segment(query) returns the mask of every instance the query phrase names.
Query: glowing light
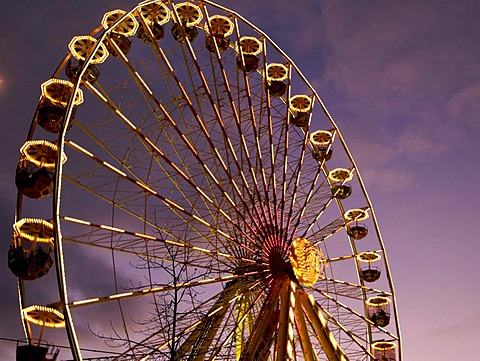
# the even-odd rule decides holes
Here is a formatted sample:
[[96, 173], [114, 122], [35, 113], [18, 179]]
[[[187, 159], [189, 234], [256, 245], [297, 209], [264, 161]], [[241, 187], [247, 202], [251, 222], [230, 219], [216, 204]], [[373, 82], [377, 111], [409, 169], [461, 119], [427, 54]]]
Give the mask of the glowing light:
[[77, 306], [84, 305], [97, 302], [101, 299], [98, 298], [93, 298], [89, 299], [83, 300], [73, 302], [72, 305], [73, 306]]
[[[139, 26], [139, 25], [135, 17], [130, 14], [126, 15], [126, 11], [119, 9], [105, 13], [101, 23], [104, 28], [107, 29], [114, 26], [114, 31], [119, 34], [126, 36], [134, 36]], [[118, 22], [121, 18], [123, 21]]]
[[291, 110], [304, 113], [310, 111], [312, 106], [312, 98], [306, 95], [296, 95], [292, 97], [291, 97], [289, 101], [289, 106]]
[[239, 44], [243, 54], [246, 55], [255, 55], [259, 54], [262, 50], [262, 44], [257, 38], [249, 36], [245, 36], [240, 39]]
[[310, 142], [314, 145], [318, 145], [325, 146], [332, 142], [333, 138], [333, 135], [331, 131], [323, 130], [319, 130], [312, 132], [310, 136]]
[[282, 81], [287, 79], [288, 77], [288, 69], [284, 64], [278, 63], [270, 63], [272, 64], [268, 64], [266, 71], [267, 75], [267, 80], [270, 81]]
[[368, 215], [367, 211], [363, 209], [351, 209], [347, 211], [346, 211], [344, 215], [345, 220], [348, 221], [362, 221], [368, 219], [369, 216]]
[[[26, 159], [35, 165], [41, 168], [41, 167], [50, 168], [50, 169], [55, 168], [57, 157], [58, 148], [56, 145], [45, 140], [31, 140], [33, 141], [28, 141], [21, 147], [20, 152]], [[67, 157], [62, 153], [62, 165], [67, 161]]]
[[[41, 84], [41, 89], [42, 95], [48, 99], [52, 102], [56, 104], [60, 104], [66, 106], [73, 93], [74, 84], [70, 82], [65, 80], [52, 78], [45, 82]], [[80, 105], [83, 101], [83, 93], [81, 89], [77, 89], [75, 96], [74, 103], [75, 106]]]
[[379, 342], [375, 342], [372, 344], [372, 348], [375, 350], [383, 351], [394, 350], [396, 347], [395, 343], [386, 341], [377, 341]]
[[199, 24], [203, 17], [203, 16], [199, 7], [193, 4], [186, 2], [174, 5], [176, 11], [180, 20], [184, 26], [191, 27]]
[[353, 176], [353, 169], [340, 168], [336, 168], [336, 169], [331, 170], [328, 175], [328, 177], [331, 181], [336, 182], [344, 182], [352, 180]]
[[61, 328], [65, 327], [65, 323], [63, 314], [57, 310], [53, 308], [36, 305], [32, 305], [22, 310], [25, 319], [32, 323], [43, 326], [54, 328]]
[[380, 307], [389, 305], [392, 302], [388, 298], [380, 296], [377, 296], [367, 299], [366, 303], [368, 306], [375, 307]]
[[167, 6], [160, 1], [156, 1], [156, 2], [142, 6], [139, 11], [140, 15], [144, 18], [146, 23], [150, 25], [157, 24], [162, 25], [166, 23], [170, 20], [170, 12]]
[[50, 243], [53, 247], [53, 225], [50, 223], [42, 219], [25, 218], [20, 220], [13, 225], [14, 231], [21, 237], [34, 242], [45, 243]]
[[[230, 19], [225, 16], [218, 15], [214, 15], [209, 18], [209, 22], [211, 30], [214, 35], [220, 35], [225, 37], [230, 36], [233, 32], [234, 28], [233, 23]], [[209, 28], [207, 24], [205, 24], [205, 31], [209, 32]]]
[[[84, 61], [88, 58], [96, 44], [98, 40], [90, 36], [75, 36], [71, 41], [68, 46], [74, 58]], [[105, 45], [101, 44], [93, 56], [90, 60], [90, 64], [98, 64], [103, 63], [109, 54], [107, 49]]]
[[369, 262], [367, 263], [379, 261], [381, 258], [381, 256], [375, 252], [363, 252], [359, 254], [355, 257], [361, 262]]
[[322, 253], [314, 245], [304, 238], [296, 238], [292, 243], [290, 251], [290, 261], [294, 271], [294, 274], [301, 283], [306, 286], [311, 286], [316, 283], [323, 271], [323, 262], [324, 258]]

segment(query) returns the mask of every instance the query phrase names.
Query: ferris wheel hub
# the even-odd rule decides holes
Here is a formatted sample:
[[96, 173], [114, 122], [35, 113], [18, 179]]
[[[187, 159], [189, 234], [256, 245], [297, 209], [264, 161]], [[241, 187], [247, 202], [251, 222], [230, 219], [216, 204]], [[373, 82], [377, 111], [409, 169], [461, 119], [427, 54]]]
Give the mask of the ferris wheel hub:
[[269, 261], [269, 268], [271, 273], [274, 277], [278, 277], [287, 274], [293, 274], [291, 266], [289, 262], [285, 258], [285, 253], [282, 248], [278, 246], [273, 246], [275, 247], [270, 248], [268, 255]]

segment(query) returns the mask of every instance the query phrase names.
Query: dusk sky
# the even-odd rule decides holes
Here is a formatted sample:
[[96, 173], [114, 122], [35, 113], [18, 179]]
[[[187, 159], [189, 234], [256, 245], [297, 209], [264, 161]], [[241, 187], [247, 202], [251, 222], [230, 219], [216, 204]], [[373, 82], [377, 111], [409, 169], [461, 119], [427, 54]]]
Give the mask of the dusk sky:
[[[264, 0], [217, 0], [219, 4], [238, 12], [266, 33], [297, 65], [317, 91], [339, 127], [356, 161], [374, 206], [387, 251], [397, 298], [405, 361], [427, 360], [446, 361], [476, 358], [480, 330], [480, 284], [476, 278], [480, 273], [480, 239], [475, 227], [479, 220], [480, 146], [480, 6], [477, 0], [405, 0], [401, 1], [357, 0]], [[0, 106], [3, 161], [0, 170], [0, 225], [2, 244], [0, 248], [0, 282], [1, 298], [0, 337], [15, 339], [23, 337], [17, 303], [16, 280], [7, 267], [7, 254], [11, 238], [16, 196], [14, 175], [20, 148], [25, 140], [40, 94], [40, 84], [49, 79], [66, 52], [72, 36], [86, 34], [99, 25], [104, 13], [117, 8], [128, 10], [136, 5], [136, 1], [86, 0], [79, 2], [56, 0], [39, 1], [7, 2], [3, 3], [2, 37], [0, 41]], [[0, 340], [0, 360], [14, 360], [15, 343]]]

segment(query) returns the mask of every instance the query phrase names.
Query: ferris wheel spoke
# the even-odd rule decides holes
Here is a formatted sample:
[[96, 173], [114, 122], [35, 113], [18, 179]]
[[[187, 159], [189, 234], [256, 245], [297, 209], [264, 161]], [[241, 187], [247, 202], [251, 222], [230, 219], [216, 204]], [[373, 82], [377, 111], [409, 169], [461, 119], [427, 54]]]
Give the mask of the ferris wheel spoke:
[[[238, 185], [229, 168], [223, 159], [214, 143], [214, 141], [209, 133], [207, 128], [202, 118], [194, 107], [192, 102], [187, 92], [176, 75], [173, 68], [166, 55], [160, 47], [156, 45], [155, 50], [160, 56], [161, 60], [166, 64], [169, 74], [177, 85], [180, 91], [180, 95], [185, 101], [188, 107], [191, 111], [196, 122], [199, 126], [207, 141], [214, 155], [219, 167], [226, 176], [226, 178], [232, 187], [233, 193], [244, 205], [245, 209], [249, 210], [250, 206], [246, 202], [242, 194], [241, 189], [246, 190], [251, 203], [254, 203], [253, 195], [249, 191], [249, 187], [242, 170], [237, 161], [236, 165], [240, 171], [239, 173], [242, 181], [243, 186], [242, 187]], [[205, 80], [203, 77], [202, 84], [206, 92], [206, 96], [211, 102], [212, 100], [208, 86], [205, 85]], [[226, 141], [228, 150], [232, 157], [236, 157], [235, 152], [229, 143], [227, 137]], [[215, 106], [213, 106], [214, 116], [217, 121], [221, 120]], [[251, 215], [253, 222], [255, 222], [255, 217]], [[194, 60], [194, 65], [198, 67], [198, 65]], [[199, 160], [202, 164], [204, 160], [200, 159]], [[184, 135], [180, 132], [181, 136], [184, 137]], [[213, 174], [209, 174], [211, 177]]]
[[300, 182], [302, 178], [302, 166], [304, 162], [304, 159], [308, 143], [308, 130], [305, 135], [304, 141], [301, 150], [301, 154], [297, 163], [293, 178], [294, 182], [291, 198], [289, 210], [287, 218], [287, 230], [292, 222], [293, 215], [294, 209], [297, 213], [299, 211], [295, 206], [296, 200], [298, 196], [298, 190]]
[[[108, 170], [114, 173], [145, 192], [151, 196], [160, 199], [166, 207], [176, 214], [180, 218], [190, 223], [193, 222], [206, 227], [216, 234], [223, 236], [227, 241], [235, 244], [254, 255], [255, 253], [251, 248], [235, 239], [231, 235], [226, 233], [200, 216], [193, 214], [176, 202], [160, 194], [143, 182], [136, 180], [128, 176], [122, 171], [106, 162], [99, 159], [92, 154], [80, 147], [74, 143], [70, 142], [69, 144], [74, 146], [76, 150], [80, 151], [97, 163], [103, 166]], [[235, 224], [229, 215], [226, 214], [223, 210], [219, 209], [219, 212], [231, 223]], [[242, 233], [254, 244], [256, 243], [248, 234]], [[241, 229], [237, 224], [235, 228]], [[195, 229], [192, 225], [191, 229]]]
[[[222, 59], [217, 47], [215, 52], [216, 60], [215, 64], [219, 67], [224, 87], [227, 89], [226, 94], [228, 98], [228, 105], [231, 109], [232, 117], [237, 128], [239, 149], [243, 152], [244, 158], [243, 162], [246, 162], [254, 189], [253, 197], [256, 199], [262, 199], [261, 192], [258, 186], [258, 182], [255, 170], [251, 161], [250, 152], [246, 143], [244, 132], [241, 126], [240, 113], [236, 105], [232, 92], [233, 84], [231, 84], [227, 75], [227, 71], [222, 61]], [[230, 139], [227, 135], [227, 128], [224, 123], [222, 115], [220, 112], [222, 108], [217, 107], [213, 99], [211, 97], [212, 106], [215, 110], [223, 132], [229, 147], [232, 151], [238, 169], [239, 169], [245, 184], [249, 183], [243, 174], [243, 171], [235, 154], [236, 153]], [[209, 18], [207, 10], [205, 6], [201, 6], [207, 19]], [[267, 214], [263, 210], [264, 221], [268, 221]], [[206, 78], [202, 74], [201, 69], [198, 69], [199, 74], [202, 76], [202, 80]], [[238, 106], [241, 106], [241, 101], [237, 99]], [[194, 53], [192, 47], [190, 46], [192, 57]], [[207, 81], [204, 81], [204, 86], [208, 87]], [[218, 77], [214, 76], [213, 79], [216, 81]], [[212, 69], [215, 63], [211, 62]], [[238, 72], [237, 67], [234, 71]], [[249, 102], [252, 100], [249, 96]], [[234, 24], [234, 32], [236, 30]], [[234, 78], [238, 80], [238, 76]], [[211, 73], [214, 73], [213, 68]], [[246, 76], [244, 81], [247, 81]], [[208, 26], [211, 25], [207, 22]]]
[[[250, 82], [245, 67], [243, 54], [241, 46], [238, 49], [238, 55], [242, 62], [241, 70], [237, 70], [237, 72], [241, 72], [241, 77], [237, 75], [236, 78], [239, 80], [243, 80], [244, 87], [243, 91], [245, 95], [245, 99], [248, 107], [247, 113], [252, 125], [253, 139], [256, 157], [255, 158], [258, 163], [257, 167], [262, 175], [260, 177], [262, 181], [263, 189], [265, 196], [268, 194], [268, 185], [267, 176], [265, 171], [266, 167], [265, 161], [262, 149], [262, 145], [260, 137], [260, 126], [259, 119], [252, 100], [253, 96], [252, 90], [250, 86]], [[234, 31], [238, 42], [241, 37], [238, 24], [238, 20], [235, 16], [234, 21]], [[266, 211], [268, 222], [273, 225], [273, 218], [270, 212]], [[259, 206], [263, 207], [263, 201], [262, 199]], [[239, 97], [242, 90], [239, 88]], [[237, 104], [241, 104], [240, 99]], [[253, 171], [254, 175], [255, 171]]]
[[[139, 219], [147, 224], [155, 230], [158, 230], [158, 224], [139, 217], [137, 213], [135, 213], [130, 210], [95, 192], [90, 187], [89, 191], [102, 200], [113, 205], [128, 214]], [[194, 238], [190, 237], [182, 243], [177, 241], [171, 241], [171, 244], [182, 245], [185, 247], [193, 249], [201, 249], [199, 245], [209, 238], [199, 233], [200, 238]], [[205, 252], [209, 253], [221, 255], [227, 258], [227, 254], [223, 251], [230, 248], [222, 244], [220, 248], [211, 242], [207, 242], [212, 247]], [[173, 239], [179, 239], [178, 235], [168, 230], [168, 228], [163, 227], [160, 231]], [[246, 263], [255, 263], [257, 262], [248, 258], [235, 256], [231, 253], [229, 256], [234, 256], [236, 259]], [[111, 235], [109, 233], [105, 238], [105, 243], [104, 247], [111, 249], [112, 245]], [[140, 237], [146, 238], [147, 240], [153, 236], [137, 232], [136, 234]], [[146, 253], [150, 255], [154, 259], [159, 258], [148, 253], [149, 247], [148, 243], [144, 248]], [[77, 183], [77, 186], [81, 186], [77, 180], [66, 177], [68, 179], [73, 183]], [[88, 236], [88, 244], [93, 244], [90, 233]], [[76, 223], [89, 223], [88, 221], [80, 220]], [[133, 250], [135, 254], [142, 255], [137, 250]], [[83, 243], [79, 240], [75, 239], [75, 243]], [[96, 242], [95, 246], [102, 246], [97, 243]], [[110, 226], [104, 226], [106, 227], [113, 228]], [[114, 249], [119, 250], [118, 247]], [[98, 229], [104, 229], [103, 227]], [[124, 251], [126, 250], [122, 249], [120, 250]]]
[[[215, 102], [211, 90], [204, 73], [198, 62], [191, 44], [187, 41], [187, 46], [192, 62], [196, 69], [197, 74], [205, 91], [205, 95], [207, 100], [210, 104], [214, 116], [221, 130], [221, 136], [223, 139], [225, 154], [231, 156], [231, 163], [235, 164], [226, 170], [226, 163], [220, 162], [229, 179], [235, 179], [234, 174], [237, 174], [241, 180], [242, 189], [245, 190], [251, 204], [255, 204], [256, 200], [255, 196], [260, 194], [256, 182], [253, 182], [254, 192], [250, 192], [250, 183], [247, 179], [243, 168], [238, 159], [237, 151], [233, 146], [226, 125], [218, 107]], [[242, 130], [240, 126], [240, 120], [231, 94], [227, 76], [220, 61], [218, 63], [223, 83], [222, 85], [226, 88], [226, 93], [232, 110], [234, 122], [237, 125], [238, 135], [242, 139]], [[196, 114], [192, 108], [192, 113], [194, 113], [205, 130], [204, 132], [209, 140], [212, 139], [212, 148], [221, 161], [221, 157], [213, 144], [213, 140], [208, 133], [206, 125], [203, 124], [203, 118]], [[248, 155], [246, 153], [246, 158], [250, 172], [254, 176]], [[261, 218], [264, 213], [259, 213], [257, 208], [253, 207], [257, 217]]]
[[376, 325], [363, 314], [344, 303], [337, 298], [325, 292], [319, 291], [320, 293], [334, 305], [334, 312], [327, 311], [327, 307], [321, 305], [316, 302], [317, 306], [321, 308], [332, 317], [329, 321], [342, 330], [348, 330], [345, 334], [357, 344], [357, 339], [362, 348], [362, 342], [365, 344], [366, 339], [361, 339], [358, 332], [354, 338], [351, 334], [355, 334], [355, 330], [364, 328], [366, 324], [375, 334], [379, 340], [381, 336], [390, 338], [394, 340], [398, 340], [398, 336], [389, 331], [385, 328]]
[[[225, 213], [225, 211], [218, 205], [214, 203], [212, 198], [207, 195], [203, 190], [192, 181], [190, 177], [186, 174], [177, 166], [157, 147], [153, 143], [148, 137], [141, 135], [141, 136], [161, 158], [166, 163], [172, 168], [176, 175], [186, 182], [182, 184], [188, 185], [196, 193], [206, 206], [206, 209], [210, 211], [213, 219], [213, 214], [220, 214], [225, 218], [226, 222], [231, 224], [236, 229], [241, 229], [240, 225], [235, 220]], [[168, 178], [172, 180], [172, 185], [181, 193], [184, 200], [189, 203], [193, 209], [197, 209], [197, 213], [202, 208], [197, 205], [194, 208], [190, 196], [184, 193], [184, 189], [180, 185], [178, 181], [173, 181], [173, 175], [168, 171], [165, 168], [160, 162], [157, 162], [164, 171]], [[86, 155], [92, 157], [92, 155], [79, 146], [72, 142], [67, 142], [67, 144]], [[243, 216], [240, 210], [234, 207], [234, 213], [242, 220]], [[139, 182], [140, 177], [136, 176], [129, 167], [126, 167], [134, 177]], [[101, 163], [110, 168], [108, 164], [104, 162]], [[244, 237], [249, 237], [246, 233]]]
[[[345, 220], [343, 216], [341, 216], [336, 219], [330, 222], [330, 223], [316, 231], [310, 234], [310, 238], [315, 240], [314, 244], [317, 245], [325, 241], [330, 237], [342, 229], [345, 225]], [[307, 229], [302, 236], [304, 236], [309, 231]]]
[[[260, 116], [264, 114], [267, 121], [268, 135], [268, 146], [265, 147], [265, 154], [267, 154], [270, 161], [268, 165], [270, 168], [270, 176], [268, 182], [271, 186], [265, 190], [266, 201], [269, 205], [273, 205], [273, 212], [270, 210], [273, 214], [278, 214], [278, 204], [276, 195], [277, 189], [277, 176], [276, 178], [277, 167], [275, 161], [276, 157], [275, 156], [276, 148], [281, 144], [276, 144], [273, 135], [273, 121], [271, 111], [270, 97], [264, 86], [259, 99], [258, 100], [260, 106], [259, 113]], [[267, 60], [266, 47], [266, 40], [263, 38], [262, 45], [262, 54], [264, 67], [263, 72], [263, 80], [264, 84], [267, 84], [266, 69]], [[279, 226], [278, 221], [278, 217], [273, 217], [273, 225], [278, 228]], [[285, 152], [289, 151], [285, 148]]]
[[[338, 296], [359, 300], [363, 300], [364, 295], [370, 295], [385, 294], [387, 297], [392, 295], [388, 292], [358, 284], [337, 279], [329, 278], [324, 278], [319, 281], [319, 285], [313, 288], [318, 292], [321, 292], [321, 294], [334, 294]], [[324, 290], [324, 291], [320, 290], [320, 285]]]
[[368, 340], [359, 335], [355, 331], [361, 329], [366, 321], [361, 319], [359, 323], [358, 320], [350, 320], [346, 316], [341, 323], [333, 314], [317, 303], [317, 305], [321, 310], [327, 317], [330, 323], [340, 330], [345, 335], [344, 339], [349, 338], [351, 343], [349, 346], [345, 339], [342, 343], [345, 350], [349, 352], [349, 354], [354, 355], [352, 349], [356, 347], [358, 356], [361, 356], [366, 354], [372, 356], [370, 351], [364, 346]]
[[[249, 264], [254, 264], [258, 265], [258, 262], [247, 258], [243, 258], [215, 250], [208, 249], [192, 245], [191, 243], [183, 243], [176, 241], [116, 228], [104, 225], [94, 224], [88, 221], [67, 217], [62, 217], [64, 221], [84, 226], [88, 226], [92, 230], [75, 235], [71, 235], [63, 236], [64, 240], [74, 243], [101, 248], [134, 255], [158, 261], [172, 262], [167, 247], [169, 246], [186, 249], [188, 253], [188, 263], [191, 268], [202, 268], [214, 272], [222, 272], [222, 267], [231, 267], [233, 261]], [[213, 260], [215, 264], [210, 263]]]
[[[333, 198], [330, 188], [325, 181], [319, 182], [318, 183], [321, 172], [321, 168], [319, 167], [314, 177], [314, 181], [306, 192], [302, 195], [301, 199], [304, 202], [299, 202], [298, 211], [296, 215], [292, 220], [293, 225], [291, 234], [297, 234], [298, 229], [304, 237], [310, 229], [316, 222], [330, 204]], [[300, 226], [302, 220], [304, 225]], [[315, 202], [311, 201], [315, 198]]]
[[[129, 120], [124, 116], [115, 104], [112, 104], [113, 100], [104, 99], [101, 94], [96, 91], [92, 86], [89, 86], [90, 90], [96, 94], [101, 99], [103, 99], [104, 104], [111, 109], [124, 121], [127, 126], [131, 128], [144, 144], [156, 154], [168, 163], [180, 177], [184, 179], [189, 185], [193, 187], [195, 191], [199, 192], [204, 202], [212, 203], [212, 201], [199, 187], [195, 185], [187, 175], [155, 145], [156, 144], [145, 135], [141, 133], [139, 129]], [[243, 212], [239, 210], [235, 203], [228, 195], [212, 172], [204, 162], [199, 158], [197, 153], [189, 141], [185, 137], [181, 130], [174, 126], [180, 136], [184, 141], [188, 148], [197, 160], [203, 167], [206, 177], [212, 179], [214, 184], [219, 188], [225, 198], [230, 202], [238, 217], [243, 218]], [[170, 120], [172, 124], [175, 124], [166, 111], [164, 109], [163, 112]], [[221, 212], [225, 217], [226, 215], [222, 209], [217, 206], [216, 212]], [[175, 187], [180, 191], [182, 191], [175, 182], [172, 182]], [[158, 107], [162, 109], [162, 105], [156, 100]], [[250, 218], [254, 221], [256, 219], [252, 214]], [[183, 197], [188, 203], [189, 197]], [[245, 210], [249, 211], [250, 207], [246, 206]], [[150, 90], [147, 92], [153, 96], [153, 94]], [[142, 84], [146, 83], [142, 81], [138, 82]], [[249, 222], [244, 223], [248, 226]], [[254, 242], [251, 238], [250, 242]], [[228, 215], [226, 219], [230, 218]], [[247, 234], [244, 235], [249, 238]], [[179, 156], [178, 159], [182, 159]], [[240, 228], [237, 225], [236, 228]], [[188, 167], [183, 168], [188, 169]]]
[[136, 290], [99, 297], [97, 297], [81, 300], [73, 301], [69, 303], [69, 307], [73, 308], [95, 304], [121, 300], [154, 294], [189, 288], [221, 283], [262, 274], [262, 271], [253, 271], [251, 272], [246, 272], [241, 275], [231, 275], [220, 277], [189, 282], [182, 282], [172, 285], [150, 287], [139, 290]]

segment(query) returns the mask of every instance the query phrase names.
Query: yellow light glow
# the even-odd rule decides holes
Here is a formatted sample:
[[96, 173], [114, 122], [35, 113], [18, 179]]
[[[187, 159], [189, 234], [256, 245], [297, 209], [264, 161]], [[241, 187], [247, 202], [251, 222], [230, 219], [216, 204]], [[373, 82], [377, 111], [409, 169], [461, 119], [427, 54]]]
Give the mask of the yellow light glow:
[[[114, 26], [115, 33], [121, 34], [125, 36], [133, 36], [137, 32], [139, 25], [137, 21], [134, 16], [130, 15], [126, 15], [126, 11], [120, 9], [116, 9], [106, 13], [103, 18], [101, 23], [104, 28], [107, 29]], [[121, 22], [117, 22], [117, 21], [123, 17], [123, 19]]]
[[258, 55], [262, 50], [262, 43], [257, 38], [249, 36], [245, 36], [241, 38], [240, 37], [239, 45], [244, 55]]
[[328, 177], [332, 182], [344, 182], [349, 181], [353, 179], [353, 169], [341, 168], [335, 168], [329, 172]]
[[65, 327], [65, 323], [63, 314], [57, 310], [53, 308], [36, 305], [32, 305], [22, 310], [25, 319], [30, 322], [38, 325], [47, 327], [56, 328], [61, 328]]
[[[29, 161], [40, 168], [43, 167], [51, 169], [55, 168], [57, 157], [58, 148], [56, 145], [45, 140], [33, 140], [25, 142], [23, 146], [20, 149], [20, 153]], [[67, 160], [66, 154], [62, 154], [62, 164], [64, 164]]]
[[170, 20], [170, 11], [167, 6], [160, 1], [156, 1], [156, 2], [140, 7], [139, 13], [148, 25], [152, 25], [156, 23], [157, 24], [162, 25], [166, 23]]
[[[66, 106], [73, 92], [74, 84], [70, 82], [65, 80], [52, 78], [45, 82], [41, 84], [41, 89], [42, 95], [48, 99], [52, 102], [56, 104], [60, 104]], [[83, 93], [81, 89], [77, 89], [74, 101], [74, 105], [77, 106], [83, 103]]]
[[305, 113], [310, 111], [313, 103], [311, 97], [310, 97], [306, 95], [296, 95], [292, 97], [291, 97], [289, 101], [289, 108], [294, 111], [299, 112]]
[[379, 342], [374, 342], [372, 345], [373, 350], [384, 351], [394, 350], [396, 347], [395, 343], [386, 341], [377, 341]]
[[359, 254], [355, 257], [361, 262], [369, 262], [367, 263], [379, 261], [381, 258], [381, 256], [375, 252], [363, 252]]
[[[74, 36], [68, 46], [73, 57], [77, 59], [83, 61], [87, 59], [96, 45], [97, 39], [90, 36]], [[93, 56], [90, 60], [90, 64], [99, 64], [104, 62], [107, 58], [109, 54], [107, 47], [102, 43], [98, 48]]]
[[20, 220], [13, 225], [14, 231], [21, 237], [30, 241], [35, 242], [44, 243], [48, 243], [53, 247], [53, 225], [50, 223], [42, 219], [25, 218]]
[[[214, 35], [220, 35], [224, 37], [230, 36], [233, 33], [234, 27], [233, 23], [228, 17], [219, 15], [214, 15], [209, 18], [209, 22], [211, 30]], [[207, 24], [205, 24], [205, 31], [210, 32], [210, 30]]]
[[376, 296], [368, 299], [367, 298], [366, 304], [369, 306], [376, 307], [380, 307], [389, 305], [391, 302], [391, 300], [385, 297], [380, 296]]
[[100, 225], [100, 228], [111, 231], [121, 233], [125, 233], [125, 230], [109, 226], [105, 225]]
[[283, 81], [287, 79], [288, 77], [288, 68], [284, 64], [278, 63], [272, 63], [267, 65], [266, 74], [267, 72], [267, 80], [270, 81]]
[[366, 210], [362, 209], [351, 209], [344, 213], [344, 219], [347, 221], [362, 221], [368, 219], [368, 213]]
[[310, 136], [310, 142], [314, 145], [318, 145], [325, 146], [331, 143], [333, 139], [333, 135], [332, 132], [325, 130], [319, 130], [312, 132]]
[[290, 250], [290, 262], [294, 271], [294, 274], [301, 283], [306, 286], [311, 286], [316, 283], [323, 271], [323, 262], [324, 258], [322, 253], [314, 245], [304, 238], [297, 238], [293, 240]]
[[191, 27], [199, 24], [203, 17], [202, 13], [199, 7], [195, 5], [188, 2], [183, 2], [185, 3], [180, 3], [175, 5], [174, 7], [179, 17], [183, 24], [183, 25]]

